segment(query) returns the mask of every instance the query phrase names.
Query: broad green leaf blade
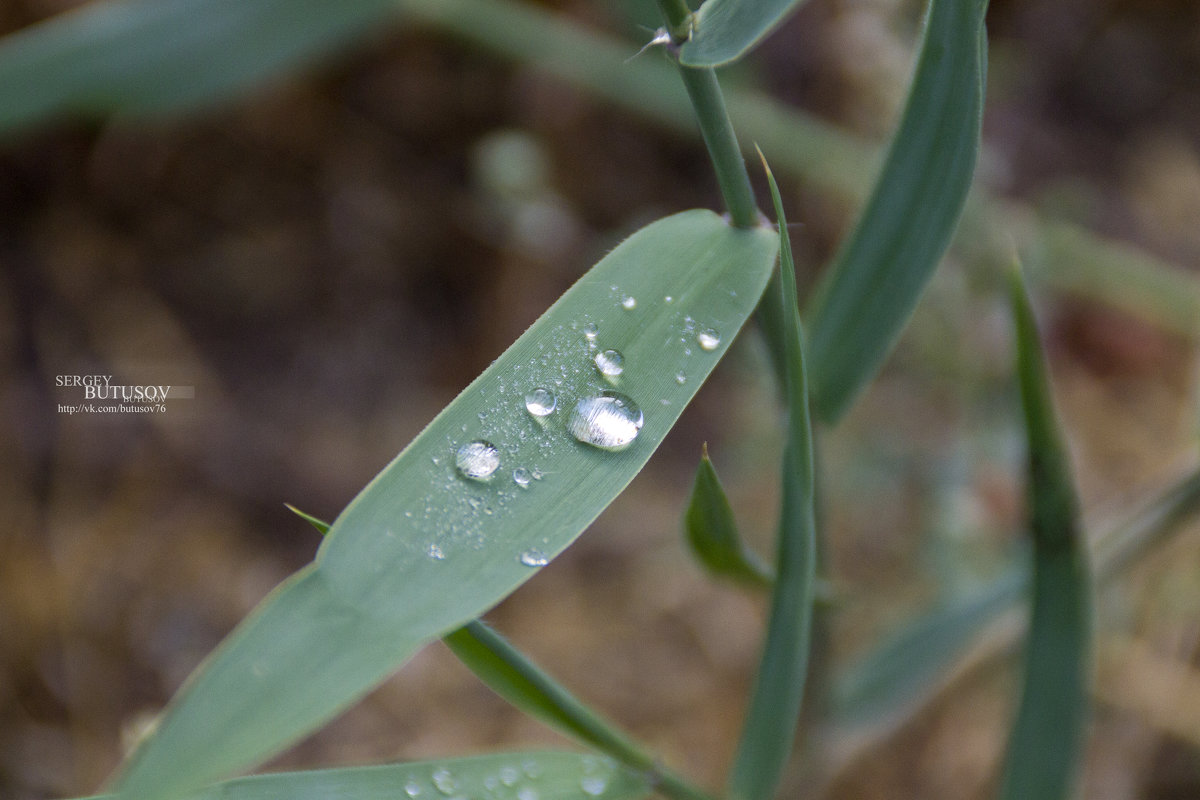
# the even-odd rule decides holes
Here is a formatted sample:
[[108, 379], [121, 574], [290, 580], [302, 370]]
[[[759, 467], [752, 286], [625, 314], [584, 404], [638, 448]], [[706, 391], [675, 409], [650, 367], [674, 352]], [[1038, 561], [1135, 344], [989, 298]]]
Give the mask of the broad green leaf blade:
[[816, 578], [816, 528], [814, 516], [814, 468], [802, 334], [796, 299], [796, 281], [787, 225], [777, 184], [763, 159], [771, 189], [779, 231], [781, 276], [778, 299], [781, 311], [788, 425], [782, 472], [782, 498], [775, 579], [764, 649], [729, 782], [729, 797], [733, 800], [769, 800], [774, 796], [791, 749], [805, 687], [812, 630], [812, 617]]
[[1023, 691], [1004, 766], [1001, 796], [1015, 800], [1056, 800], [1069, 797], [1082, 749], [1088, 712], [1088, 688], [1090, 680], [1091, 580], [1067, 451], [1057, 420], [1034, 317], [1019, 272], [1013, 271], [1011, 296], [1016, 325], [1017, 364], [1029, 449], [1028, 493], [1033, 547], [1032, 608], [1025, 658]]
[[327, 523], [314, 516], [302, 511], [293, 505], [285, 503], [285, 507], [314, 527], [317, 531], [323, 535], [327, 534], [331, 526]]
[[704, 444], [684, 519], [685, 536], [698, 561], [712, 574], [746, 584], [763, 587], [770, 585], [773, 579], [771, 572], [745, 544], [740, 537], [732, 508]]
[[[495, 754], [386, 765], [266, 774], [230, 780], [188, 795], [187, 800], [390, 800], [450, 796], [504, 800], [538, 797], [548, 800], [630, 800], [647, 796], [653, 791], [643, 776], [623, 769], [608, 758], [564, 752], [535, 751]], [[113, 800], [114, 795], [102, 795], [85, 800]]]
[[[119, 780], [123, 799], [177, 795], [259, 762], [321, 724], [370, 689], [422, 645], [474, 619], [520, 585], [569, 544], [639, 472], [753, 310], [772, 269], [778, 242], [772, 231], [734, 229], [710, 211], [690, 211], [663, 219], [634, 234], [588, 272], [452, 403], [341, 513], [323, 542], [314, 566], [302, 571], [247, 619], [204, 665], [179, 694], [155, 734], [138, 749]], [[621, 392], [642, 408], [645, 424], [625, 450], [608, 451], [580, 442], [567, 430], [576, 405], [608, 391]], [[485, 440], [493, 444], [499, 463], [488, 481], [466, 479], [456, 471], [456, 453], [465, 443]], [[548, 416], [535, 416], [526, 409], [527, 395], [539, 387], [553, 392], [557, 406]], [[610, 379], [601, 375], [593, 359], [610, 348], [624, 354], [624, 372]], [[601, 425], [621, 409], [606, 401], [592, 422]]]
[[394, 0], [119, 0], [93, 3], [0, 39], [0, 130], [31, 124], [48, 117], [69, 114], [108, 115], [137, 115], [177, 111], [221, 99], [327, 53], [366, 31], [371, 24], [393, 12]]
[[905, 111], [874, 189], [850, 237], [842, 245], [817, 288], [807, 310], [811, 382], [816, 416], [827, 423], [836, 422], [874, 375], [892, 347], [949, 244], [964, 205], [973, 174], [979, 144], [986, 69], [985, 0], [931, 0], [923, 43]]
[[690, 67], [716, 67], [735, 61], [750, 51], [779, 25], [802, 0], [705, 0], [693, 16], [690, 35], [679, 51], [680, 63]]
[[920, 703], [927, 695], [927, 690], [968, 647], [985, 626], [1016, 605], [1029, 587], [1026, 570], [1013, 570], [998, 578], [976, 594], [947, 603], [924, 614], [886, 638], [861, 658], [839, 671], [834, 685], [832, 714], [838, 722], [851, 725], [878, 721], [894, 715], [911, 705]]

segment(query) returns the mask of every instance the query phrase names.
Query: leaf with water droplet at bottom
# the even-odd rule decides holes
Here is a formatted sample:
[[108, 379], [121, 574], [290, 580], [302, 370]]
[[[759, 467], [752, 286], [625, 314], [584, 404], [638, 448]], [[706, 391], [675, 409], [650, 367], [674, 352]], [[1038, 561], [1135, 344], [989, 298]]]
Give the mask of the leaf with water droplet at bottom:
[[[126, 763], [117, 785], [127, 800], [182, 793], [264, 760], [358, 699], [423, 645], [483, 613], [535, 573], [519, 556], [535, 548], [549, 561], [573, 541], [642, 468], [751, 313], [770, 275], [778, 244], [773, 231], [735, 229], [711, 211], [689, 211], [663, 219], [634, 234], [589, 271], [429, 425], [336, 519], [315, 561], [274, 592], [204, 663], [173, 701], [159, 726]], [[579, 442], [567, 423], [580, 400], [615, 391], [637, 403], [645, 416], [634, 438], [617, 451]], [[496, 473], [486, 482], [461, 477], [455, 456], [465, 443], [484, 441], [496, 447]], [[679, 336], [689, 315], [723, 333], [712, 352], [693, 348]], [[590, 345], [622, 352], [625, 366], [619, 377], [601, 376]], [[553, 386], [557, 408], [542, 418], [529, 413], [525, 401], [531, 390]], [[642, 298], [674, 297], [673, 303], [642, 302], [631, 311], [612, 301], [611, 285]], [[505, 478], [520, 467], [536, 479], [525, 489]], [[689, 377], [682, 385], [674, 376], [683, 369]]]
[[748, 549], [738, 533], [736, 520], [726, 494], [704, 445], [684, 518], [684, 528], [687, 540], [697, 559], [711, 574], [755, 586], [769, 586], [773, 579], [771, 572], [756, 554]]
[[[333, 797], [348, 800], [446, 800], [451, 797], [514, 800], [537, 797], [541, 800], [632, 800], [650, 795], [652, 791], [644, 776], [627, 771], [608, 758], [565, 752], [536, 751], [507, 753], [374, 766], [264, 774], [222, 782], [188, 795], [186, 800], [328, 800]], [[101, 795], [82, 800], [115, 800], [116, 795]]]

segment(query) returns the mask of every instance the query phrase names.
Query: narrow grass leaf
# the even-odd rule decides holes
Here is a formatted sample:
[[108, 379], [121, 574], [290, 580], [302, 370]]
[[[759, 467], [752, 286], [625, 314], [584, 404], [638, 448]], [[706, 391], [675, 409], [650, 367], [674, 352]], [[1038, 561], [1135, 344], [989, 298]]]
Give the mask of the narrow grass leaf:
[[749, 585], [762, 587], [769, 586], [773, 579], [772, 573], [741, 539], [733, 511], [723, 487], [708, 454], [707, 445], [704, 445], [684, 518], [685, 537], [698, 561], [713, 575]]
[[372, 24], [394, 12], [393, 0], [147, 0], [118, 0], [91, 3], [0, 39], [0, 131], [63, 115], [136, 115], [180, 111], [227, 97], [329, 52], [367, 31]]
[[850, 237], [843, 243], [806, 309], [814, 412], [825, 422], [836, 422], [874, 375], [892, 347], [949, 244], [961, 214], [972, 179], [979, 144], [986, 69], [985, 0], [930, 0], [923, 42], [905, 111], [874, 189]]
[[781, 277], [779, 299], [783, 324], [788, 428], [783, 467], [783, 495], [778, 538], [777, 575], [773, 590], [765, 644], [729, 783], [729, 796], [735, 800], [769, 800], [775, 793], [792, 746], [807, 675], [816, 574], [816, 535], [814, 515], [814, 469], [802, 335], [797, 305], [794, 266], [779, 189], [764, 159], [779, 228]]
[[1032, 608], [1025, 656], [1022, 695], [1003, 770], [1001, 797], [1016, 800], [1061, 800], [1070, 794], [1083, 743], [1088, 710], [1088, 688], [1090, 680], [1091, 584], [1084, 537], [1079, 520], [1078, 502], [1071, 479], [1069, 457], [1054, 413], [1052, 397], [1034, 318], [1019, 272], [1013, 271], [1011, 291], [1017, 346], [1017, 366], [1029, 448], [1028, 494], [1033, 547]]
[[802, 0], [705, 0], [693, 16], [690, 37], [679, 49], [680, 62], [689, 67], [715, 67], [725, 65], [742, 57], [774, 30]]
[[[494, 754], [386, 765], [265, 774], [225, 781], [186, 795], [187, 800], [375, 800], [430, 798], [453, 796], [466, 798], [487, 797], [499, 800], [538, 797], [550, 800], [631, 800], [653, 793], [644, 776], [624, 769], [608, 758], [564, 752], [533, 751]], [[101, 795], [84, 800], [114, 800], [116, 795]]]
[[286, 508], [314, 527], [317, 531], [323, 535], [327, 534], [331, 526], [327, 523], [314, 516], [302, 511], [291, 504], [285, 503]]
[[752, 312], [772, 269], [779, 240], [770, 230], [736, 230], [711, 211], [690, 211], [665, 218], [632, 235], [588, 272], [429, 425], [336, 519], [313, 564], [272, 594], [209, 658], [178, 694], [155, 733], [135, 752], [119, 777], [121, 796], [141, 800], [178, 795], [260, 762], [307, 733], [361, 696], [424, 644], [478, 617], [565, 549], [639, 472]]

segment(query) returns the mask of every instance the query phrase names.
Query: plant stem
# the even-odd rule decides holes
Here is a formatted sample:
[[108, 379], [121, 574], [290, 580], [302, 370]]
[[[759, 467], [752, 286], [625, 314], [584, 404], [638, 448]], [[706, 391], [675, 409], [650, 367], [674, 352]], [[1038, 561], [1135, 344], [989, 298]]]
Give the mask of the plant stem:
[[[727, 112], [723, 96], [714, 70], [710, 68], [692, 68], [676, 63], [696, 114], [700, 129], [716, 174], [717, 180], [729, 213], [731, 223], [736, 227], [748, 228], [757, 226], [761, 221], [747, 169]], [[657, 0], [675, 42], [686, 38], [691, 14], [684, 0]]]

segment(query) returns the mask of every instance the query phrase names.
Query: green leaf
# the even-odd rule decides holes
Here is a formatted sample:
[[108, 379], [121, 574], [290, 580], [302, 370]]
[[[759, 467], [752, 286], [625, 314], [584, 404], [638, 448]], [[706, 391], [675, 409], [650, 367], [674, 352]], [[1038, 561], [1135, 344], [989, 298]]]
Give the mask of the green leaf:
[[769, 586], [773, 580], [771, 572], [743, 542], [738, 532], [736, 520], [723, 487], [709, 457], [706, 443], [695, 476], [692, 491], [684, 517], [684, 526], [686, 538], [698, 560], [713, 575], [756, 586]]
[[814, 516], [814, 470], [802, 334], [797, 304], [794, 265], [780, 193], [765, 158], [763, 162], [770, 185], [779, 229], [781, 277], [778, 297], [782, 327], [788, 425], [782, 474], [782, 502], [778, 540], [777, 570], [764, 648], [729, 783], [729, 796], [735, 800], [769, 800], [775, 793], [791, 749], [807, 676], [816, 576], [816, 528]]
[[327, 534], [331, 526], [330, 524], [325, 522], [314, 516], [302, 511], [291, 504], [285, 503], [285, 507], [314, 527], [317, 531], [323, 535]]
[[727, 64], [741, 58], [772, 32], [802, 0], [705, 0], [692, 17], [690, 36], [679, 49], [679, 62], [690, 67], [715, 67]]
[[[313, 564], [290, 579], [233, 632], [178, 694], [156, 732], [134, 754], [119, 779], [123, 799], [176, 795], [257, 763], [307, 733], [364, 694], [424, 644], [474, 619], [536, 573], [535, 567], [563, 551], [642, 468], [751, 313], [770, 274], [778, 243], [773, 231], [733, 229], [712, 211], [689, 211], [660, 220], [627, 239], [587, 273], [424, 430], [336, 519]], [[627, 449], [609, 452], [575, 440], [567, 427], [576, 403], [606, 391], [622, 392], [642, 408], [645, 424]], [[489, 481], [468, 480], [456, 472], [456, 454], [461, 445], [478, 440], [494, 443], [500, 464]], [[526, 393], [545, 387], [556, 395], [557, 410], [542, 419], [526, 411]], [[599, 375], [593, 356], [611, 347], [624, 354], [624, 372], [612, 380]], [[720, 341], [699, 345], [697, 333], [711, 329]], [[513, 478], [519, 468], [534, 478], [524, 487]], [[592, 324], [598, 332], [593, 343], [586, 335]], [[636, 308], [624, 308], [627, 296], [636, 299]]]
[[[644, 777], [623, 769], [607, 758], [563, 752], [536, 751], [495, 754], [388, 765], [266, 774], [225, 781], [186, 796], [188, 800], [396, 800], [400, 798], [433, 798], [445, 796], [480, 797], [510, 800], [533, 796], [556, 800], [628, 800], [647, 796], [653, 792]], [[102, 795], [85, 800], [114, 800], [115, 795]]]
[[986, 67], [985, 0], [930, 0], [924, 39], [905, 111], [874, 189], [850, 237], [843, 243], [817, 288], [807, 310], [812, 389], [815, 413], [825, 422], [836, 422], [879, 369], [950, 243], [971, 183], [979, 145]]
[[1028, 492], [1033, 549], [1032, 605], [1020, 706], [1009, 741], [1000, 797], [1025, 800], [1068, 798], [1081, 754], [1089, 705], [1091, 617], [1091, 578], [1066, 447], [1057, 421], [1035, 321], [1019, 272], [1013, 271], [1011, 293], [1016, 326], [1017, 364], [1029, 449]]
[[219, 100], [327, 53], [368, 30], [372, 23], [394, 12], [394, 0], [117, 0], [113, 2], [95, 2], [0, 39], [0, 129], [8, 129], [67, 114], [138, 115], [176, 111]]

